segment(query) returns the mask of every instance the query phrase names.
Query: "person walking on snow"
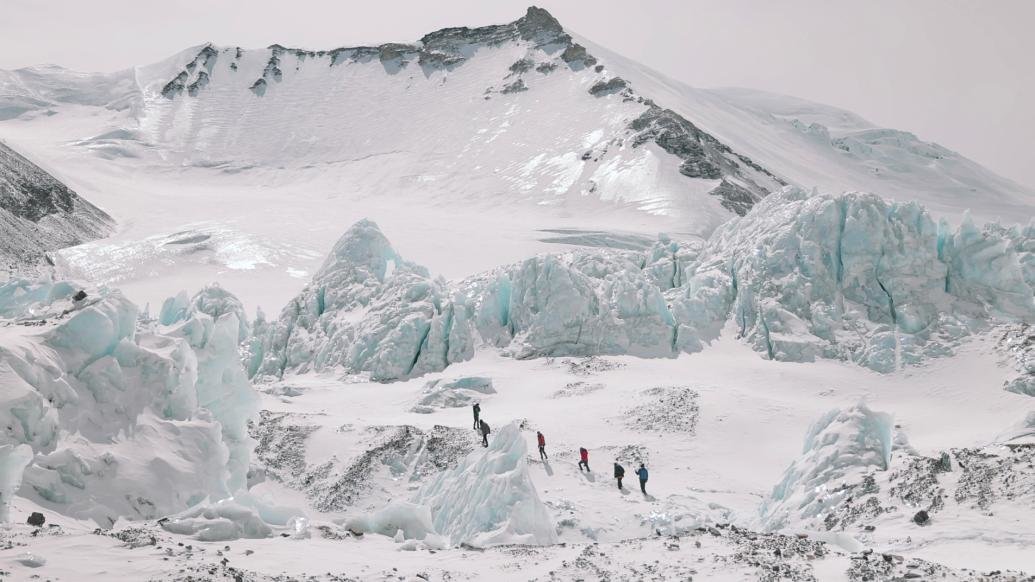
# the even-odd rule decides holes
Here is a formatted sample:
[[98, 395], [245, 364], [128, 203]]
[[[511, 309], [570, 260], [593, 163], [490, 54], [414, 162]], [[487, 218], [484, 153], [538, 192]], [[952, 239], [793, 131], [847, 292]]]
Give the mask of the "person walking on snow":
[[481, 420], [479, 425], [481, 434], [483, 438], [483, 446], [488, 447], [489, 445], [487, 440], [487, 436], [490, 432], [490, 428], [488, 424], [483, 420]]
[[623, 467], [615, 461], [614, 466], [614, 477], [617, 481], [618, 489], [622, 491], [622, 480], [624, 477], [625, 472]]
[[580, 448], [580, 460], [579, 464], [580, 472], [585, 468], [585, 471], [589, 472], [590, 470], [588, 464], [588, 450], [585, 448]]
[[548, 457], [545, 451], [545, 447], [546, 443], [545, 438], [541, 431], [537, 431], [538, 449], [542, 460], [548, 460]]
[[642, 494], [646, 495], [645, 486], [647, 482], [648, 478], [648, 471], [645, 467], [643, 463], [641, 463], [636, 473], [639, 478], [639, 482]]
[[480, 426], [479, 419], [481, 409], [480, 404], [476, 402], [472, 407], [474, 419], [474, 428], [476, 431], [480, 430]]

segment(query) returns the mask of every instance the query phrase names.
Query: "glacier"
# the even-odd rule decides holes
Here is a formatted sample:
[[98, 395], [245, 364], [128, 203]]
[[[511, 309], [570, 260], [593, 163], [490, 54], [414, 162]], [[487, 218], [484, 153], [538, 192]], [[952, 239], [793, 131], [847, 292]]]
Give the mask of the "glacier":
[[514, 544], [531, 545], [548, 545], [557, 543], [557, 535], [552, 517], [540, 499], [529, 473], [525, 440], [517, 423], [513, 422], [498, 430], [491, 438], [489, 448], [470, 453], [456, 466], [431, 477], [408, 502], [396, 501], [378, 511], [353, 517], [345, 524], [354, 531], [374, 532], [395, 537], [400, 531], [403, 539], [421, 539], [437, 545], [442, 537], [450, 547], [463, 544], [479, 547]]
[[890, 202], [869, 193], [820, 194], [789, 186], [763, 199], [745, 216], [728, 221], [704, 241], [677, 241], [663, 235], [647, 250], [583, 249], [539, 256], [450, 283], [401, 258], [373, 221], [362, 220], [346, 232], [308, 286], [284, 309], [278, 321], [257, 323], [249, 358], [249, 375], [260, 378], [337, 368], [382, 382], [411, 378], [469, 359], [478, 346], [494, 347], [515, 358], [628, 354], [643, 357], [668, 357], [700, 351], [731, 322], [740, 337], [769, 360], [805, 362], [823, 358], [847, 361], [884, 373], [949, 354], [966, 337], [997, 322], [1035, 322], [1034, 229], [991, 224], [980, 228], [967, 218], [956, 230], [934, 219], [919, 204]]
[[792, 463], [760, 508], [762, 523], [771, 531], [782, 529], [806, 519], [822, 515], [829, 509], [839, 504], [852, 493], [851, 489], [838, 487], [849, 475], [856, 476], [867, 471], [886, 470], [890, 467], [892, 454], [895, 444], [893, 421], [890, 415], [872, 410], [863, 403], [848, 409], [831, 411], [818, 420], [809, 430], [805, 439], [802, 455]]
[[[14, 481], [19, 495], [57, 512], [109, 527], [120, 518], [153, 518], [178, 512], [203, 501], [223, 499], [245, 486], [252, 443], [247, 435], [246, 422], [256, 412], [257, 402], [240, 361], [238, 342], [248, 335], [239, 302], [215, 285], [198, 293], [178, 320], [167, 325], [140, 320], [137, 307], [115, 290], [91, 289], [84, 300], [69, 299], [70, 290], [86, 288], [76, 282], [14, 279], [0, 286], [0, 310], [15, 324], [3, 327], [4, 341], [0, 348], [0, 418], [6, 428], [0, 436], [5, 462], [5, 480]], [[25, 450], [31, 453], [19, 480], [16, 468]]]
[[250, 375], [282, 375], [287, 370], [302, 372], [342, 366], [357, 372], [369, 372], [373, 380], [393, 380], [442, 370], [450, 363], [467, 359], [474, 353], [462, 299], [453, 296], [444, 280], [431, 278], [427, 270], [400, 257], [374, 223], [363, 219], [343, 235], [311, 282], [283, 311], [278, 322], [256, 322], [255, 339], [249, 357]]

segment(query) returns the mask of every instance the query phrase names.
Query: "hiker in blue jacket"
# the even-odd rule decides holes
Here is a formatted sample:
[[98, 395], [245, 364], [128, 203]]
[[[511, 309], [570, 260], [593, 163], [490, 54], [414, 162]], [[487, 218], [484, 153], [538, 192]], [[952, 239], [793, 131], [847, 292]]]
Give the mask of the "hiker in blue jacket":
[[636, 473], [639, 478], [639, 482], [641, 491], [646, 496], [645, 486], [647, 482], [648, 478], [648, 471], [645, 467], [643, 463], [641, 463]]

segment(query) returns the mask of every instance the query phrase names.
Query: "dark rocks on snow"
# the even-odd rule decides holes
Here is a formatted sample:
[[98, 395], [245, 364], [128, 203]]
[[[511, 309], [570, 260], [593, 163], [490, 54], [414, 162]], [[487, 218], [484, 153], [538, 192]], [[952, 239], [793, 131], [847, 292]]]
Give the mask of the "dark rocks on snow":
[[694, 433], [699, 416], [698, 393], [687, 387], [677, 386], [673, 387], [658, 387], [646, 390], [642, 394], [646, 397], [647, 401], [626, 411], [623, 416], [629, 427], [637, 430]]
[[45, 522], [45, 517], [42, 513], [36, 512], [32, 512], [27, 519], [27, 524], [36, 527], [42, 526]]
[[501, 93], [505, 94], [509, 94], [527, 91], [528, 89], [523, 80], [519, 78], [515, 81], [505, 86], [501, 89]]
[[927, 511], [923, 510], [919, 510], [912, 518], [915, 524], [923, 526], [930, 522], [930, 517]]
[[112, 232], [114, 223], [110, 216], [81, 198], [71, 189], [22, 155], [0, 142], [0, 224], [4, 225], [0, 243], [0, 270], [13, 266], [32, 266], [47, 261], [47, 252], [106, 236]]
[[[191, 96], [196, 96], [198, 91], [208, 84], [208, 78], [218, 57], [218, 52], [210, 45], [206, 45], [199, 52], [177, 75], [164, 86], [161, 92], [163, 96], [169, 99], [174, 99], [187, 89]], [[194, 81], [190, 82], [191, 77], [196, 74]]]
[[265, 79], [259, 77], [250, 87], [251, 91], [258, 96], [263, 96], [266, 92], [268, 84]]
[[474, 448], [474, 432], [464, 429], [436, 426], [429, 432], [410, 426], [388, 426], [372, 427], [367, 431], [372, 434], [363, 452], [353, 459], [328, 461], [319, 465], [309, 465], [306, 460], [306, 440], [320, 427], [305, 422], [306, 415], [261, 411], [259, 422], [250, 427], [250, 435], [259, 442], [254, 452], [270, 477], [305, 493], [320, 511], [339, 511], [356, 503], [375, 487], [380, 472], [396, 466], [402, 473], [393, 473], [391, 481], [404, 477], [411, 482], [420, 480], [433, 473], [452, 466]]
[[576, 359], [566, 359], [561, 361], [567, 368], [567, 372], [577, 376], [588, 376], [624, 367], [624, 364], [598, 356], [591, 356], [586, 358]]
[[77, 301], [77, 302], [85, 300], [87, 297], [87, 293], [83, 290], [79, 290], [79, 291], [75, 293], [72, 297], [73, 301]]
[[171, 80], [164, 85], [161, 91], [162, 95], [167, 98], [172, 99], [181, 93], [185, 87], [190, 75], [188, 71], [184, 70], [179, 73]]
[[[638, 147], [651, 140], [667, 152], [684, 160], [679, 170], [684, 175], [694, 178], [719, 179], [723, 175], [715, 161], [716, 153], [730, 152], [728, 148], [684, 118], [672, 111], [655, 106], [651, 106], [629, 125], [637, 134], [633, 142], [633, 147]], [[712, 151], [706, 150], [706, 146]]]
[[616, 93], [628, 87], [628, 83], [623, 79], [619, 77], [614, 77], [607, 81], [601, 81], [594, 84], [588, 91], [592, 96], [600, 97]]
[[744, 216], [757, 201], [761, 199], [761, 195], [753, 192], [743, 187], [724, 178], [717, 187], [710, 192], [711, 195], [720, 198], [723, 207], [740, 216]]
[[534, 61], [528, 58], [523, 58], [510, 65], [509, 70], [513, 73], [518, 74], [526, 72], [532, 69], [534, 65]]
[[567, 47], [561, 55], [562, 60], [574, 69], [586, 68], [591, 67], [597, 63], [597, 59], [588, 53], [585, 47], [577, 43], [573, 43]]
[[768, 189], [758, 184], [745, 174], [744, 165], [752, 169], [763, 178], [774, 184], [783, 185], [784, 181], [769, 172], [745, 156], [735, 153], [727, 146], [686, 119], [671, 110], [661, 108], [649, 100], [645, 100], [648, 109], [631, 123], [629, 127], [634, 133], [632, 147], [638, 147], [649, 142], [653, 142], [667, 152], [681, 159], [680, 173], [691, 178], [724, 180], [712, 193], [722, 199], [723, 206], [739, 215], [745, 214], [755, 202], [768, 193]]

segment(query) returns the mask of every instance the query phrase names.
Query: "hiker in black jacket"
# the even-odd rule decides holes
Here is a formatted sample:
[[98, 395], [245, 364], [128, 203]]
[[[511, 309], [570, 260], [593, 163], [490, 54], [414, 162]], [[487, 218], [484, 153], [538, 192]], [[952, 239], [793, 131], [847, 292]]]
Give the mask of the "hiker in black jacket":
[[480, 420], [480, 431], [482, 435], [483, 439], [483, 447], [489, 447], [487, 436], [490, 432], [490, 428], [488, 424], [484, 420]]
[[614, 477], [617, 481], [618, 489], [622, 491], [622, 480], [624, 476], [625, 472], [624, 468], [616, 462], [614, 464]]
[[476, 402], [472, 407], [474, 419], [474, 427], [473, 425], [474, 430], [479, 431], [480, 429], [479, 418], [481, 409], [480, 404]]

